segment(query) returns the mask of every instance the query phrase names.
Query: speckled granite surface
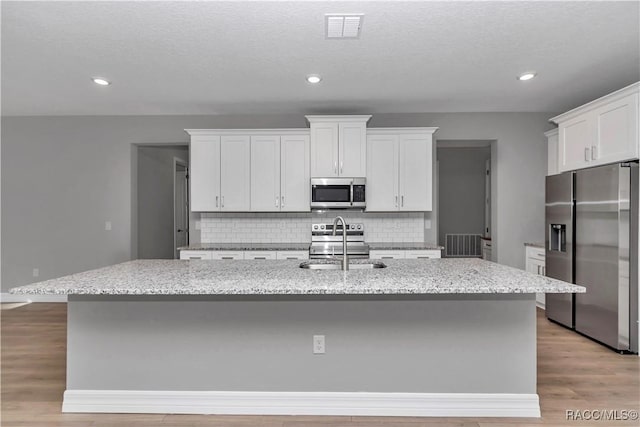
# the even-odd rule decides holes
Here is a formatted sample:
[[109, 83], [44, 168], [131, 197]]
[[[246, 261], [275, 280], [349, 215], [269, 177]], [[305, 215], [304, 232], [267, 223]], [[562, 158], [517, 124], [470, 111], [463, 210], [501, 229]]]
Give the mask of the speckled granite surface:
[[277, 251], [294, 250], [309, 251], [310, 242], [306, 243], [200, 243], [189, 245], [190, 246], [179, 247], [178, 250], [219, 250], [256, 251]]
[[15, 294], [137, 295], [357, 295], [466, 294], [489, 293], [533, 293], [537, 292], [560, 293], [584, 292], [586, 288], [479, 259], [432, 259], [428, 260], [384, 260], [388, 268], [351, 270], [346, 272], [339, 270], [310, 270], [299, 268], [300, 261], [290, 260], [259, 261], [236, 260], [211, 261], [207, 260], [136, 260], [21, 287], [9, 290]]
[[371, 250], [443, 250], [444, 247], [433, 244], [429, 244], [418, 242], [367, 242], [369, 245]]
[[532, 242], [525, 242], [524, 244], [525, 246], [529, 246], [539, 248], [544, 249], [545, 247], [544, 243]]

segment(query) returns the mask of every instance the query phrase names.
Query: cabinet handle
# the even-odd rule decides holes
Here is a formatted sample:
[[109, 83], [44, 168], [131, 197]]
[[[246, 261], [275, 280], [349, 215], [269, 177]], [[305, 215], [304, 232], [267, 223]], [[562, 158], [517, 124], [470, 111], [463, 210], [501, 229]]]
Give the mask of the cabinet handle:
[[398, 207], [398, 197], [396, 194], [395, 199], [395, 207]]
[[221, 196], [221, 207], [224, 208], [224, 196]]
[[343, 171], [343, 161], [341, 161], [340, 164], [340, 172], [342, 175]]
[[542, 275], [545, 276], [546, 276], [546, 266], [543, 266], [542, 269]]
[[278, 207], [279, 197], [276, 196], [275, 199], [275, 207]]
[[338, 172], [337, 170], [337, 161], [334, 161], [334, 173], [338, 174], [336, 173]]
[[281, 199], [281, 207], [283, 207], [284, 209], [285, 205], [285, 196], [282, 196]]
[[401, 207], [405, 206], [404, 205], [404, 195], [402, 195], [401, 198]]
[[391, 256], [381, 256], [381, 259], [392, 259], [395, 257]]
[[198, 259], [202, 259], [202, 257], [200, 256], [189, 256], [188, 260], [189, 259], [195, 259], [193, 260]]
[[589, 161], [590, 159], [590, 150], [587, 146], [585, 149], [585, 161]]
[[255, 260], [266, 260], [266, 257], [264, 256], [260, 256], [258, 257], [254, 257]]
[[540, 265], [537, 265], [537, 274], [540, 275]]
[[596, 160], [597, 158], [597, 148], [596, 146], [592, 146], [591, 149], [591, 158], [592, 160]]
[[222, 256], [221, 259], [226, 260], [232, 260], [235, 258], [232, 256]]
[[219, 201], [219, 196], [216, 196], [215, 202], [215, 206], [217, 209]]

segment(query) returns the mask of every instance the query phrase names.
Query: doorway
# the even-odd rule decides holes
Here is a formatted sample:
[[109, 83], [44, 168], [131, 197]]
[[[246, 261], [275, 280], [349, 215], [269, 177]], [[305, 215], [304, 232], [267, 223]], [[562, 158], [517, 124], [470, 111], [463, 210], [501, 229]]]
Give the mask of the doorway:
[[136, 212], [135, 235], [137, 239], [137, 259], [174, 259], [177, 254], [176, 248], [188, 244], [189, 237], [188, 182], [188, 169], [189, 149], [187, 145], [137, 145], [136, 150], [136, 187], [135, 194]]
[[482, 241], [491, 238], [491, 141], [437, 141], [438, 197], [438, 243], [446, 249], [442, 252], [444, 257], [482, 257]]

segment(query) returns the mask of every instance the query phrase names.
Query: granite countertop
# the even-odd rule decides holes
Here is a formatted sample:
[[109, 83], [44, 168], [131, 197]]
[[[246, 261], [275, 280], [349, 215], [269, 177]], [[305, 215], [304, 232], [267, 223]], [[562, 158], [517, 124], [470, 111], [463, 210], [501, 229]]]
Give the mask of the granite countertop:
[[543, 249], [545, 248], [545, 244], [544, 243], [532, 242], [525, 242], [524, 244], [525, 246], [529, 246]]
[[226, 250], [249, 251], [281, 251], [292, 250], [309, 251], [310, 242], [305, 243], [197, 243], [187, 246], [179, 247], [178, 250]]
[[[457, 259], [450, 258], [425, 260], [384, 260], [388, 268], [350, 270], [346, 272], [339, 270], [310, 270], [299, 268], [300, 261], [290, 260], [257, 261], [241, 260], [137, 260], [11, 289], [11, 294], [139, 295], [373, 295], [460, 294], [564, 293], [585, 293], [585, 288], [550, 278], [475, 258]], [[352, 259], [352, 263], [370, 261]]]
[[366, 242], [370, 245], [370, 250], [443, 250], [445, 247], [433, 244], [429, 244], [421, 242]]

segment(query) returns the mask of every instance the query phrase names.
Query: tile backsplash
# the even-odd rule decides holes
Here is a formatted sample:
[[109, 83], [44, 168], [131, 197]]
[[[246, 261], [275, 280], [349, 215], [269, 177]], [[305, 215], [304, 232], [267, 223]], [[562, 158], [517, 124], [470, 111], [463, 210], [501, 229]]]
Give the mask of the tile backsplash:
[[360, 222], [365, 224], [365, 240], [369, 242], [424, 242], [425, 234], [425, 225], [430, 229], [430, 221], [425, 221], [425, 213], [421, 212], [401, 213], [371, 213], [339, 211], [324, 213], [201, 213], [200, 224], [201, 242], [206, 243], [292, 243], [309, 242], [311, 238], [311, 223], [329, 223], [338, 215], [343, 216], [348, 223]]

